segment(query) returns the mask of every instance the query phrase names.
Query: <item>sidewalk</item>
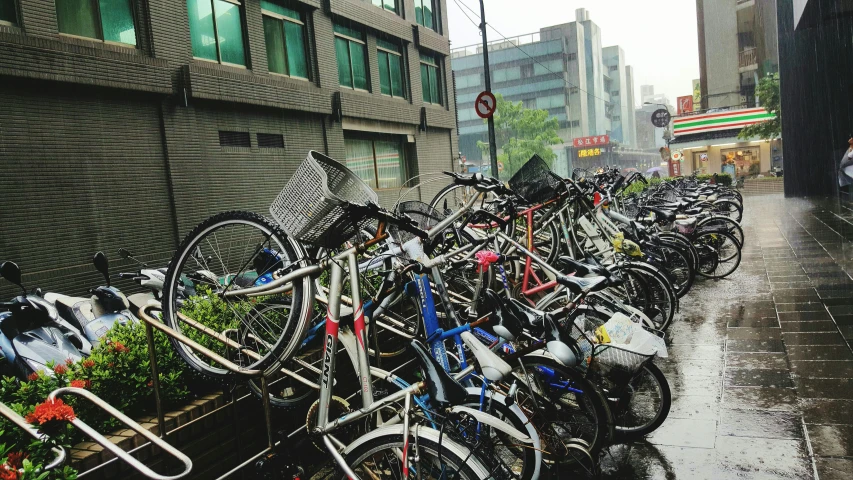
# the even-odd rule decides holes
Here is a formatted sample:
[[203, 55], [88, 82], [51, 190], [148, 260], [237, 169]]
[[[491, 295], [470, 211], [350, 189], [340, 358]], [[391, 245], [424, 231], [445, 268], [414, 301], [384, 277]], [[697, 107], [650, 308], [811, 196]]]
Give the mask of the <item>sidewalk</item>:
[[602, 463], [604, 479], [638, 478], [685, 479], [772, 478], [837, 480], [853, 478], [853, 262], [853, 209], [839, 208], [836, 202], [786, 199], [780, 195], [746, 196], [744, 226], [746, 241], [742, 266], [734, 275], [722, 281], [702, 281], [682, 300], [680, 315], [670, 328], [671, 358], [660, 362], [673, 392], [673, 407], [664, 425], [643, 443], [613, 447]]

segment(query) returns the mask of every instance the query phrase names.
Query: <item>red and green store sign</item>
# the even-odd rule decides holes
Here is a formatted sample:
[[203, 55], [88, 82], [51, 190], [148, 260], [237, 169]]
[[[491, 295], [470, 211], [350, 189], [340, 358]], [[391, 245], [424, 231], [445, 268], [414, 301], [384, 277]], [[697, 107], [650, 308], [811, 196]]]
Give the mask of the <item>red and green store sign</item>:
[[675, 136], [742, 128], [751, 125], [775, 118], [775, 115], [768, 112], [763, 108], [752, 108], [723, 112], [702, 114], [698, 115], [689, 115], [673, 119], [673, 133]]

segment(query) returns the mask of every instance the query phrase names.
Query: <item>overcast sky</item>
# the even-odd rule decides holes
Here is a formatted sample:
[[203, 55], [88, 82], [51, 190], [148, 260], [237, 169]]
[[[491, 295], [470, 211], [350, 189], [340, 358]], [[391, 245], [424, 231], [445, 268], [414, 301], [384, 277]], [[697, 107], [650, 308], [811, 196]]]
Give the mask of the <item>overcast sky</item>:
[[[665, 93], [674, 106], [677, 96], [692, 95], [692, 79], [699, 79], [698, 46], [695, 1], [690, 0], [485, 0], [487, 21], [505, 36], [510, 37], [539, 31], [541, 27], [575, 21], [576, 8], [588, 8], [591, 20], [600, 27], [602, 38], [602, 47], [620, 45], [625, 53], [627, 64], [633, 66], [635, 74], [634, 85], [636, 102], [640, 102], [639, 85], [650, 84], [655, 85], [655, 93]], [[465, 5], [479, 14], [479, 0], [447, 0], [450, 29], [451, 47], [460, 47], [481, 42], [478, 28], [461, 12], [467, 13], [476, 23], [480, 21]], [[489, 28], [488, 35], [489, 41], [501, 38]]]

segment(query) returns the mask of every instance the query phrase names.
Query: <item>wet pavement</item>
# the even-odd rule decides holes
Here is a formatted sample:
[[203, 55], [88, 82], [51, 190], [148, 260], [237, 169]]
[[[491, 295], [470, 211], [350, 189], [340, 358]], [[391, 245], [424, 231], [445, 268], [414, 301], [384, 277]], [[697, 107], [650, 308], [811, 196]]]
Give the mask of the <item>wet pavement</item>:
[[853, 478], [853, 265], [853, 209], [828, 201], [785, 199], [780, 195], [745, 197], [744, 229], [746, 238], [742, 264], [736, 273], [722, 281], [700, 281], [681, 302], [680, 316], [670, 328], [670, 358], [657, 361], [666, 374], [674, 396], [671, 411], [665, 423], [644, 442], [612, 447], [602, 461], [602, 479], [648, 478], [653, 479], [810, 479], [833, 480]]

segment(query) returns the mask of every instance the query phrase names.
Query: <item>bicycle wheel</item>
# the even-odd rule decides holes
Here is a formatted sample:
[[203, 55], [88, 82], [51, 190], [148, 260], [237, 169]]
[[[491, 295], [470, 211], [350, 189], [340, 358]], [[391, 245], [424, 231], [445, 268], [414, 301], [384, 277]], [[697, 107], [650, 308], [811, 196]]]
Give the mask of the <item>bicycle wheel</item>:
[[693, 267], [690, 255], [675, 244], [662, 241], [651, 246], [652, 251], [656, 250], [662, 262], [673, 281], [673, 286], [678, 297], [681, 298], [689, 292], [695, 280], [696, 272]]
[[724, 278], [733, 273], [738, 267], [741, 261], [741, 246], [734, 237], [727, 233], [720, 231], [710, 231], [708, 232], [700, 232], [696, 237], [694, 242], [698, 249], [708, 257], [706, 262], [704, 262], [698, 273], [708, 278], [717, 279]]
[[629, 441], [638, 440], [654, 431], [665, 421], [671, 408], [672, 398], [669, 385], [662, 371], [654, 363], [648, 362], [643, 367], [632, 379], [627, 387], [618, 392], [610, 392], [617, 395], [617, 407], [613, 408], [616, 425], [617, 438], [621, 441]]
[[476, 480], [490, 478], [489, 471], [464, 447], [457, 444], [438, 431], [426, 427], [418, 426], [411, 429], [405, 443], [402, 424], [389, 427], [382, 427], [359, 438], [347, 447], [344, 456], [346, 462], [360, 478], [376, 480], [404, 478], [402, 458], [406, 457], [409, 468], [414, 478], [443, 480], [452, 479]]
[[713, 205], [714, 211], [733, 220], [738, 223], [741, 221], [743, 213], [743, 207], [736, 201], [729, 199], [722, 199], [714, 202]]
[[699, 255], [695, 247], [691, 242], [689, 238], [678, 232], [661, 232], [657, 234], [662, 240], [673, 242], [683, 248], [688, 252], [689, 252], [694, 270], [698, 270], [699, 264]]
[[[171, 261], [164, 281], [163, 320], [166, 325], [226, 358], [230, 358], [248, 369], [258, 369], [271, 372], [299, 346], [306, 332], [311, 306], [311, 286], [309, 277], [293, 281], [288, 292], [258, 297], [228, 296], [224, 294], [269, 281], [273, 272], [296, 267], [300, 261], [297, 249], [274, 223], [255, 213], [232, 211], [213, 216], [198, 225], [185, 237]], [[170, 336], [171, 344], [193, 370], [216, 379], [225, 379], [236, 375]], [[234, 356], [234, 350], [212, 336], [216, 334], [224, 334], [241, 345], [240, 351]], [[179, 318], [180, 313], [196, 322], [196, 327]]]
[[581, 439], [589, 445], [589, 452], [594, 458], [611, 441], [613, 434], [613, 418], [605, 398], [599, 389], [585, 378], [577, 370], [567, 367], [550, 357], [542, 355], [530, 355], [520, 358], [520, 364], [514, 366], [513, 374], [518, 380], [517, 404], [537, 428], [545, 455], [545, 461], [552, 464], [566, 464], [576, 461], [565, 444], [572, 439]]
[[[641, 310], [652, 320], [657, 330], [666, 330], [672, 321], [678, 308], [678, 298], [672, 285], [666, 275], [657, 268], [646, 263], [631, 262], [610, 267], [623, 278], [630, 278], [622, 289], [612, 289], [619, 293], [623, 302]], [[645, 294], [641, 297], [636, 297], [637, 294]]]
[[697, 223], [696, 228], [701, 229], [709, 227], [721, 227], [726, 229], [739, 243], [743, 248], [745, 239], [744, 233], [742, 227], [735, 221], [729, 217], [718, 215], [704, 218]]

